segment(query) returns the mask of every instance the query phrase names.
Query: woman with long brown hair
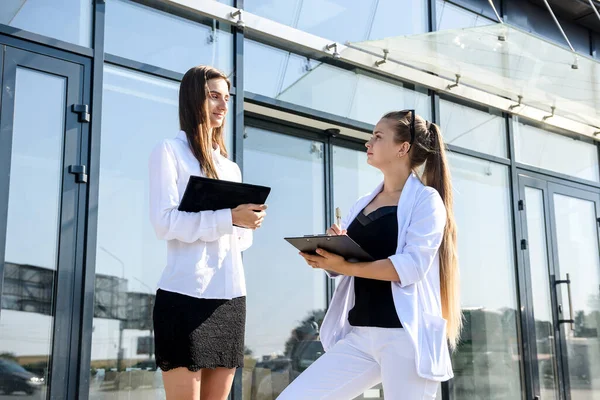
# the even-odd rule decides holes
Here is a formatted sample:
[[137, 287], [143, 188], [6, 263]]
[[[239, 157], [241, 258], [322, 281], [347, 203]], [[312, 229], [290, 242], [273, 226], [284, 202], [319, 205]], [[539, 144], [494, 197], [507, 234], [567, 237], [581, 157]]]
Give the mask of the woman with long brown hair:
[[[443, 140], [439, 127], [408, 110], [388, 113], [379, 121], [367, 143], [367, 163], [383, 172], [384, 180], [373, 192], [357, 201], [340, 227], [334, 224], [327, 232], [333, 235], [347, 234], [378, 261], [351, 263], [336, 255], [319, 249], [316, 255], [300, 253], [311, 267], [325, 270], [331, 275], [342, 275], [321, 328], [321, 339], [326, 352], [294, 381], [278, 398], [282, 400], [319, 399], [343, 400], [352, 399], [374, 385], [382, 382], [385, 398], [410, 400], [435, 399], [438, 383], [453, 377], [449, 348], [457, 345], [461, 325], [455, 224], [452, 209], [452, 186]], [[424, 170], [421, 180], [415, 171], [424, 164]]]
[[178, 207], [189, 179], [190, 175], [241, 182], [241, 171], [235, 163], [227, 159], [223, 125], [228, 108], [230, 82], [222, 72], [208, 66], [192, 67], [181, 80], [179, 95], [179, 111], [180, 131], [175, 138], [164, 140], [155, 147], [149, 159], [150, 183], [150, 219], [158, 238], [167, 241], [167, 264], [159, 281], [153, 314], [156, 362], [162, 373], [167, 400], [210, 400], [227, 399], [236, 367], [243, 366], [243, 359], [246, 305], [246, 291], [241, 252], [249, 248], [252, 242], [252, 230], [259, 228], [265, 216], [266, 205], [245, 204], [236, 208], [192, 213], [179, 211]]

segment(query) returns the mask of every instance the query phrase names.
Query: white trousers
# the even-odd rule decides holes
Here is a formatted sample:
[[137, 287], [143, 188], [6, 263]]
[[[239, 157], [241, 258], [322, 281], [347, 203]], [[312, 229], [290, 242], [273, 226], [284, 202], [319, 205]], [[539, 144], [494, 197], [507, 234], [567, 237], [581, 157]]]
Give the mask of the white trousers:
[[367, 327], [354, 327], [352, 331], [342, 340], [337, 343], [290, 384], [277, 399], [282, 400], [351, 400], [382, 381], [385, 400], [428, 400], [435, 399], [438, 386], [438, 382], [422, 378], [417, 375], [415, 361], [415, 352], [409, 336], [402, 328], [394, 329]]

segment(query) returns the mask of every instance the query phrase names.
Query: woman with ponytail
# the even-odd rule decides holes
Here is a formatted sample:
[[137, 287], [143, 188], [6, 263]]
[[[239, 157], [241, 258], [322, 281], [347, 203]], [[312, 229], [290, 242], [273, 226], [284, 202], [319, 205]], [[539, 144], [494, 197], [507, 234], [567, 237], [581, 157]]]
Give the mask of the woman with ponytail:
[[[456, 242], [456, 229], [452, 208], [452, 185], [442, 136], [438, 126], [423, 119], [412, 110], [388, 113], [378, 122], [367, 144], [367, 163], [383, 172], [384, 180], [372, 193], [359, 199], [340, 226], [334, 225], [326, 233], [333, 235], [347, 234], [378, 261], [351, 263], [337, 255], [321, 250], [315, 255], [300, 253], [311, 267], [325, 270], [340, 280], [321, 328], [321, 340], [326, 352], [293, 382], [278, 398], [283, 400], [316, 399], [346, 400], [354, 398], [382, 381], [385, 398], [408, 400], [435, 399], [438, 383], [453, 378], [449, 349], [455, 347], [459, 339], [461, 320]], [[425, 165], [420, 179], [415, 171]]]

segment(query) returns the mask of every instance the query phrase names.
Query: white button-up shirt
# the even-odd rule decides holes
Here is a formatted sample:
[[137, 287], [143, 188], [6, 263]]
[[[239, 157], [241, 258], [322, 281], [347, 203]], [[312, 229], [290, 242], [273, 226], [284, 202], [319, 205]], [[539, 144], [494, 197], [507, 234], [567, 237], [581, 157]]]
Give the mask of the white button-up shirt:
[[[160, 289], [199, 298], [222, 299], [230, 299], [246, 295], [245, 279], [242, 262], [241, 252], [250, 247], [252, 240], [252, 230], [233, 227], [231, 209], [193, 213], [179, 211], [178, 208], [189, 179], [190, 175], [203, 176], [198, 160], [194, 156], [189, 147], [186, 134], [181, 130], [176, 138], [163, 140], [155, 147], [150, 156], [149, 163], [150, 182], [149, 187], [150, 209], [150, 219], [158, 238], [167, 241], [167, 264], [158, 283]], [[219, 179], [241, 182], [241, 173], [238, 165], [222, 156], [218, 147], [212, 154]]]

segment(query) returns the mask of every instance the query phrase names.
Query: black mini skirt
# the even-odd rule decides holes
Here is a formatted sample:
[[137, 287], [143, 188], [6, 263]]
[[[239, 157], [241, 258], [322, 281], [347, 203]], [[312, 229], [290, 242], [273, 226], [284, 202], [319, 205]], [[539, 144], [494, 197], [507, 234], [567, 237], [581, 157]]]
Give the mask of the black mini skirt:
[[184, 367], [191, 371], [198, 371], [205, 368], [237, 368], [243, 366], [244, 356], [244, 344], [246, 309], [246, 297], [238, 297], [230, 300], [224, 299], [202, 299], [158, 289], [153, 310], [153, 316], [155, 340], [155, 353], [157, 366], [163, 371], [168, 371], [175, 368]]

